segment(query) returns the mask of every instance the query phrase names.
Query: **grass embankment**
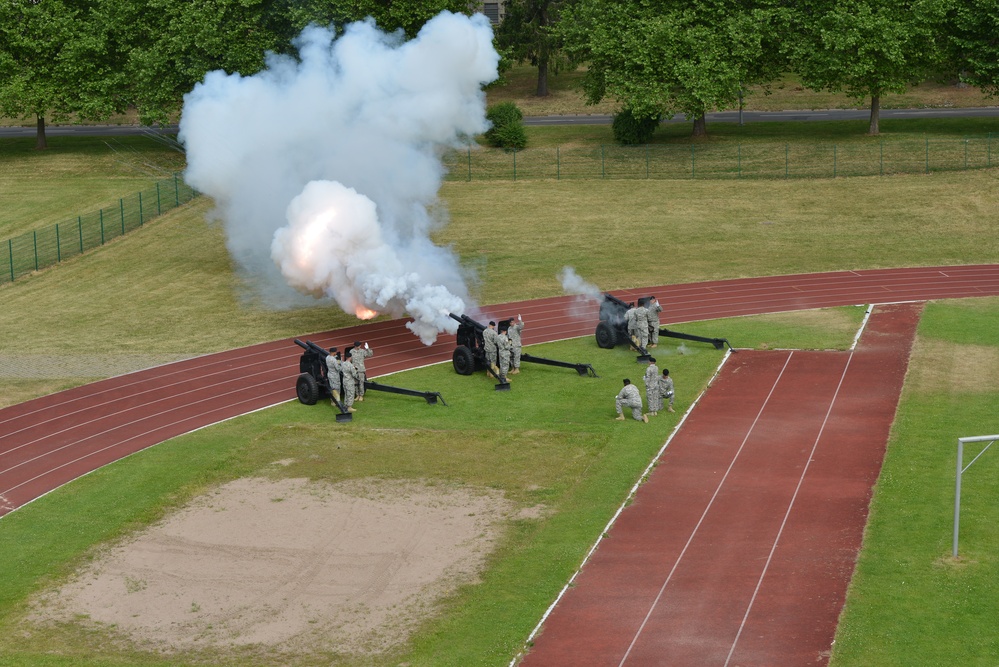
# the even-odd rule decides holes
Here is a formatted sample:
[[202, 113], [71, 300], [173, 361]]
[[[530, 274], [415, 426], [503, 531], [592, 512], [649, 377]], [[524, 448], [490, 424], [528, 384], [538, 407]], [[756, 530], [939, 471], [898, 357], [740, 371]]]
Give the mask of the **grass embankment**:
[[[545, 357], [592, 362], [600, 378], [580, 378], [573, 371], [526, 364], [510, 392], [496, 392], [484, 375], [458, 376], [445, 364], [394, 375], [386, 381], [399, 386], [430, 388], [441, 392], [449, 406], [428, 406], [422, 400], [370, 392], [350, 426], [333, 426], [329, 405], [306, 406], [293, 402], [193, 433], [104, 468], [0, 520], [7, 557], [0, 562], [0, 649], [10, 665], [59, 664], [88, 665], [190, 664], [200, 659], [216, 663], [362, 665], [504, 665], [510, 660], [679, 419], [713, 373], [724, 353], [705, 345], [688, 345], [685, 356], [665, 340], [656, 353], [678, 382], [677, 414], [662, 414], [647, 424], [614, 421], [613, 399], [625, 375], [637, 381], [643, 368], [626, 349], [600, 350], [591, 336], [561, 343], [532, 346], [529, 351]], [[409, 646], [371, 658], [325, 655], [289, 657], [256, 652], [175, 656], [169, 660], [109, 641], [115, 629], [95, 630], [73, 624], [47, 629], [19, 625], [30, 592], [61, 581], [95, 553], [94, 546], [138, 530], [211, 487], [243, 476], [305, 478], [333, 483], [350, 479], [428, 480], [435, 484], [500, 491], [519, 508], [540, 508], [535, 517], [507, 519], [480, 583], [462, 588], [427, 618]], [[862, 316], [862, 308], [839, 309], [712, 322], [710, 327], [746, 345], [840, 347], [848, 345]]]
[[48, 151], [34, 151], [34, 140], [29, 138], [0, 138], [0, 241], [27, 231], [73, 220], [77, 216], [117, 204], [119, 198], [130, 195], [183, 169], [184, 157], [182, 153], [172, 150], [159, 141], [145, 136], [120, 137], [52, 137]]

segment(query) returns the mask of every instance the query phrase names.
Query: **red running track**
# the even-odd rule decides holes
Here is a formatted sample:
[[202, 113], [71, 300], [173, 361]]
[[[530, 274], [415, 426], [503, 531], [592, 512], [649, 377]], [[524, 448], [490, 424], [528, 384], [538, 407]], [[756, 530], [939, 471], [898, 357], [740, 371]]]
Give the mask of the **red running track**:
[[718, 377], [675, 435], [646, 483], [640, 487], [548, 618], [522, 666], [669, 665], [673, 667], [825, 665], [864, 530], [872, 488], [878, 476], [923, 303], [876, 306], [854, 352], [742, 351], [730, 356]]
[[[300, 350], [290, 338], [191, 359], [93, 383], [0, 410], [0, 516], [82, 475], [139, 450], [217, 422], [293, 399]], [[656, 294], [667, 309], [663, 319], [664, 325], [723, 317], [843, 305], [999, 295], [999, 264], [822, 273], [653, 287], [614, 293], [627, 301], [646, 294]], [[454, 344], [452, 336], [443, 336], [434, 346], [422, 346], [399, 319], [320, 333], [307, 337], [323, 346], [342, 345], [363, 337], [377, 353], [367, 364], [371, 377], [450, 359]], [[485, 307], [479, 319], [506, 317], [521, 313], [528, 325], [524, 335], [525, 345], [593, 334], [597, 317], [597, 303], [568, 296]], [[365, 419], [363, 410], [354, 418]]]

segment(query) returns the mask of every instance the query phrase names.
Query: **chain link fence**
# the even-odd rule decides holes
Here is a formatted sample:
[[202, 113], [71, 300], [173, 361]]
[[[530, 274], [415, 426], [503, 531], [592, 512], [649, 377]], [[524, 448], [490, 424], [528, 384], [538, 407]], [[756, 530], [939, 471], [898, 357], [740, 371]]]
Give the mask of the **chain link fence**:
[[[843, 143], [791, 143], [710, 144], [531, 148], [520, 151], [472, 150], [450, 152], [444, 156], [447, 181], [602, 179], [771, 179], [816, 178], [927, 173], [992, 167], [993, 133], [983, 136], [934, 139], [876, 139]], [[143, 225], [148, 220], [193, 199], [198, 194], [176, 174], [135, 195], [120, 199], [118, 205], [6, 240], [0, 248], [0, 284], [90, 250]]]
[[517, 151], [469, 150], [449, 153], [445, 158], [448, 181], [604, 179], [767, 179], [818, 178], [924, 173], [992, 167], [993, 138], [991, 134], [961, 138], [881, 139], [843, 143], [779, 143], [662, 145], [534, 148]]
[[179, 173], [159, 181], [149, 188], [119, 200], [118, 204], [45, 228], [35, 230], [7, 240], [0, 247], [0, 283], [11, 282], [22, 276], [86, 252], [140, 227], [147, 221], [194, 198], [198, 193], [184, 183]]

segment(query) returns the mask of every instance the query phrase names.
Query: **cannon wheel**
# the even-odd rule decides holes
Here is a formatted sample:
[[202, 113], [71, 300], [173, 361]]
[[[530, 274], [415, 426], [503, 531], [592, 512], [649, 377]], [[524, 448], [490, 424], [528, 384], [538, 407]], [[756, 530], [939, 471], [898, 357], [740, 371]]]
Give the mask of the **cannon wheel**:
[[607, 321], [600, 321], [596, 328], [595, 337], [599, 348], [609, 349], [614, 348], [617, 342], [617, 335], [613, 327]]
[[454, 352], [452, 360], [455, 372], [460, 375], [471, 375], [474, 370], [474, 359], [472, 351], [466, 346], [457, 346]]
[[307, 373], [303, 373], [298, 376], [296, 383], [296, 390], [297, 396], [300, 402], [306, 405], [312, 405], [316, 404], [319, 396], [318, 384], [311, 374]]

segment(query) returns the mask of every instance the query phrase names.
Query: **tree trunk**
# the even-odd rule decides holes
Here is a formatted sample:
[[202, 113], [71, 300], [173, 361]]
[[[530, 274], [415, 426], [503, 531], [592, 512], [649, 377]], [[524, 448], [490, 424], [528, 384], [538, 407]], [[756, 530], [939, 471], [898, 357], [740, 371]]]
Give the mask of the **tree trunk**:
[[45, 121], [43, 115], [37, 115], [36, 128], [36, 143], [35, 150], [42, 150], [47, 149], [47, 143], [45, 131]]
[[879, 135], [879, 122], [880, 100], [880, 95], [873, 95], [872, 98], [869, 129], [868, 135]]
[[549, 95], [548, 82], [548, 58], [538, 59], [538, 72], [537, 91], [536, 93], [538, 97], [546, 97]]
[[693, 128], [693, 137], [702, 137], [707, 136], [706, 123], [706, 114], [702, 112], [699, 116], [694, 119]]

